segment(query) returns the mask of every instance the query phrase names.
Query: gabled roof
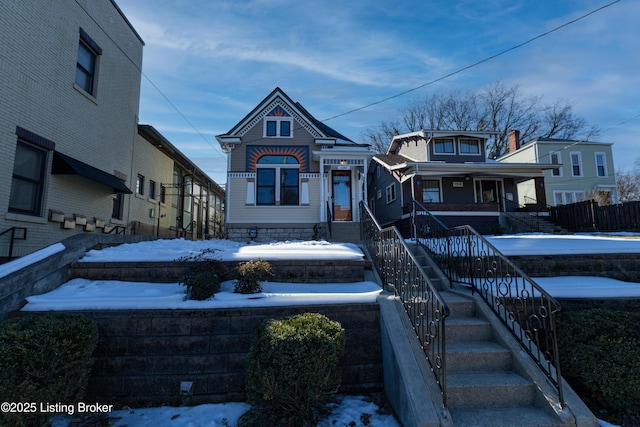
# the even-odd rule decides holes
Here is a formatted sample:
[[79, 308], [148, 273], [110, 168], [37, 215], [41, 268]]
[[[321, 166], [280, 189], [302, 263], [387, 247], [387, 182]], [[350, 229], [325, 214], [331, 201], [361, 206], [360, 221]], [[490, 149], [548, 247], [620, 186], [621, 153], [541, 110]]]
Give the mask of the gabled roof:
[[367, 146], [370, 144], [357, 144], [353, 141], [317, 119], [313, 116], [299, 103], [294, 101], [283, 91], [278, 86], [266, 97], [249, 113], [228, 132], [225, 134], [215, 136], [222, 145], [224, 140], [228, 140], [236, 139], [235, 143], [239, 143], [242, 136], [276, 105], [282, 106], [299, 123], [317, 139], [330, 139], [335, 140], [335, 145], [362, 146]]

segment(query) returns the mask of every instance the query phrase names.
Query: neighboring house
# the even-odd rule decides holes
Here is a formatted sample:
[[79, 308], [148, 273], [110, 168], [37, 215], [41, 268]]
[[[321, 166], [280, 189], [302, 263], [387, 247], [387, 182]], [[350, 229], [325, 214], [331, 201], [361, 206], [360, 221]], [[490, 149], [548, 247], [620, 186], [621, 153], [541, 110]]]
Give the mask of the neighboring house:
[[135, 234], [154, 234], [169, 237], [181, 236], [198, 239], [225, 238], [224, 221], [224, 205], [225, 191], [155, 129], [149, 125], [138, 125], [139, 140], [146, 142], [135, 146], [136, 182], [134, 194], [131, 203], [131, 217], [137, 219]]
[[[125, 230], [132, 232], [159, 233], [156, 211], [151, 211], [160, 199], [161, 183], [173, 183], [174, 162], [192, 168], [179, 152], [164, 152], [144, 141], [144, 129], [140, 135], [137, 124], [140, 93], [143, 41], [114, 2], [110, 0], [50, 2], [26, 0], [0, 3], [0, 258], [8, 257], [12, 234], [25, 240], [14, 240], [12, 256], [21, 256], [62, 240], [75, 233], [93, 233]], [[187, 219], [176, 222], [175, 217], [159, 217], [161, 227], [187, 225]]]
[[316, 119], [300, 104], [291, 100], [280, 88], [276, 88], [227, 133], [216, 137], [224, 152], [228, 154], [226, 218], [226, 227], [229, 238], [239, 240], [254, 239], [258, 241], [321, 238], [330, 237], [330, 226], [332, 222], [349, 223], [357, 227], [359, 222], [359, 202], [365, 200], [367, 166], [372, 154], [367, 144], [358, 144]]
[[[551, 163], [558, 166], [544, 172], [545, 182], [545, 203], [554, 206], [594, 199], [603, 205], [618, 203], [618, 199], [612, 151], [612, 143], [607, 143], [546, 138], [540, 138], [521, 144], [518, 131], [512, 131], [509, 135], [509, 152], [497, 159], [500, 163], [539, 163]], [[524, 204], [542, 202], [536, 195], [534, 190], [528, 183], [524, 183], [519, 186], [519, 203]]]
[[517, 210], [517, 185], [522, 182], [533, 181], [539, 186], [544, 186], [542, 171], [552, 165], [529, 163], [499, 163], [486, 158], [486, 145], [496, 132], [427, 130], [394, 136], [386, 153], [374, 156], [371, 163], [369, 185], [369, 204], [380, 224], [391, 224], [402, 217], [412, 200], [418, 201], [441, 220], [446, 226], [471, 225], [483, 234], [493, 232], [498, 228], [501, 212]]

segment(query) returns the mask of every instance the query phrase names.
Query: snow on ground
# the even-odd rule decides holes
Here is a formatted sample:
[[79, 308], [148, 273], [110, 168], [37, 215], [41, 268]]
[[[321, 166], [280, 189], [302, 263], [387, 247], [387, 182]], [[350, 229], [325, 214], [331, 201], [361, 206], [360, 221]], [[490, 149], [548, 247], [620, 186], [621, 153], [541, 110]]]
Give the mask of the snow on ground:
[[83, 262], [151, 261], [171, 261], [182, 257], [199, 255], [203, 251], [211, 251], [210, 258], [226, 261], [245, 261], [258, 259], [275, 260], [362, 260], [364, 255], [357, 245], [349, 243], [330, 243], [326, 241], [292, 241], [265, 243], [251, 243], [247, 244], [226, 240], [216, 239], [200, 241], [194, 241], [182, 239], [163, 239], [136, 243], [124, 244], [99, 250], [91, 250], [78, 261]]
[[56, 243], [56, 244], [49, 246], [37, 251], [4, 264], [0, 265], [0, 278], [4, 277], [27, 266], [44, 259], [56, 253], [64, 250], [65, 246], [61, 243]]
[[524, 233], [524, 234], [493, 236], [484, 237], [502, 253], [507, 256], [516, 255], [547, 255], [586, 254], [640, 253], [640, 235], [631, 233], [616, 233], [604, 235], [600, 234], [582, 234], [562, 235], [538, 233]]
[[28, 304], [21, 311], [76, 310], [160, 309], [193, 309], [279, 306], [292, 305], [363, 303], [375, 302], [382, 289], [376, 283], [367, 281], [350, 283], [304, 284], [262, 282], [263, 293], [255, 294], [239, 294], [233, 292], [233, 281], [222, 282], [221, 292], [216, 293], [213, 299], [203, 301], [185, 300], [185, 287], [177, 283], [160, 283], [128, 282], [101, 280], [73, 279], [48, 293], [27, 297]]
[[[222, 291], [209, 302], [184, 301], [184, 289], [177, 284], [131, 283], [75, 279], [48, 294], [30, 297], [25, 310], [58, 309], [87, 304], [86, 308], [159, 308], [176, 308], [229, 307], [299, 303], [324, 301], [343, 302], [350, 298], [374, 299], [381, 290], [374, 282], [363, 282], [344, 284], [307, 284], [263, 283], [263, 294], [251, 296], [232, 294], [232, 282], [224, 282]], [[173, 239], [121, 245], [116, 247], [89, 251], [81, 261], [94, 262], [133, 261], [168, 261], [187, 256], [196, 256], [206, 250], [219, 260], [288, 259], [362, 259], [363, 255], [356, 245], [319, 242], [282, 242], [266, 244], [244, 244], [222, 240], [193, 241]], [[524, 234], [511, 236], [487, 236], [490, 243], [506, 255], [640, 253], [640, 239], [638, 235], [617, 235], [613, 236]], [[167, 407], [137, 409], [111, 412], [110, 417], [121, 417], [113, 427], [153, 427], [170, 424], [175, 427], [202, 427], [235, 426], [239, 418], [250, 407], [243, 402], [175, 408]], [[595, 298], [618, 297], [640, 297], [640, 284], [602, 278], [578, 276], [534, 279], [553, 296]], [[399, 425], [393, 416], [376, 414], [376, 406], [359, 396], [345, 396], [335, 407], [331, 415], [320, 423], [321, 427], [362, 424], [361, 414], [371, 414], [370, 425], [385, 427], [395, 427]], [[42, 253], [23, 261], [20, 267], [10, 266], [17, 261], [0, 266], [0, 277], [48, 256]], [[65, 427], [69, 425], [64, 417], [57, 420], [53, 427]], [[600, 427], [616, 427], [601, 420]]]
[[[163, 407], [128, 409], [109, 412], [109, 418], [116, 421], [110, 427], [158, 427], [162, 426], [181, 427], [231, 427], [236, 426], [240, 417], [251, 408], [249, 404], [238, 402], [218, 404], [206, 404], [189, 407]], [[391, 415], [377, 413], [378, 407], [375, 403], [369, 402], [364, 396], [341, 396], [338, 402], [329, 404], [331, 411], [329, 415], [318, 423], [318, 427], [353, 426], [399, 427], [397, 420]], [[69, 416], [58, 415], [53, 418], [51, 427], [69, 427]], [[368, 424], [363, 423], [363, 419], [368, 419]]]

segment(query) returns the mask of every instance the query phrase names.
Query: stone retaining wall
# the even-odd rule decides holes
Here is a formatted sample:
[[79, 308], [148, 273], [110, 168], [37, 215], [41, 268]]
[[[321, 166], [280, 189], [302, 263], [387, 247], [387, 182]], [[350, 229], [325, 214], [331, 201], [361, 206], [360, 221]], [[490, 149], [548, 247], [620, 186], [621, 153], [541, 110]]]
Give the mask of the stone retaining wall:
[[604, 254], [602, 255], [550, 255], [528, 256], [508, 256], [512, 261], [531, 277], [578, 276], [589, 276], [606, 277], [619, 280], [633, 282], [640, 282], [640, 254]]
[[[85, 311], [77, 312], [95, 319], [98, 324], [100, 337], [98, 346], [94, 353], [95, 360], [85, 400], [120, 405], [189, 405], [245, 400], [245, 381], [246, 359], [253, 331], [264, 319], [308, 312], [317, 312], [341, 323], [346, 332], [346, 354], [341, 365], [343, 372], [343, 385], [340, 392], [355, 393], [379, 392], [383, 390], [382, 360], [379, 307], [377, 303], [365, 304], [318, 305], [293, 307], [193, 310]], [[180, 395], [180, 384], [184, 381], [193, 381], [193, 396]]]
[[[85, 278], [91, 280], [109, 280], [157, 282], [176, 282], [180, 280], [188, 266], [189, 262], [77, 262], [70, 265], [69, 270], [69, 278]], [[270, 281], [304, 283], [347, 283], [364, 281], [364, 268], [369, 265], [363, 260], [325, 260], [321, 261], [303, 260], [275, 260], [270, 262], [274, 270], [274, 276], [269, 279]], [[230, 269], [234, 268], [239, 262], [223, 262]]]

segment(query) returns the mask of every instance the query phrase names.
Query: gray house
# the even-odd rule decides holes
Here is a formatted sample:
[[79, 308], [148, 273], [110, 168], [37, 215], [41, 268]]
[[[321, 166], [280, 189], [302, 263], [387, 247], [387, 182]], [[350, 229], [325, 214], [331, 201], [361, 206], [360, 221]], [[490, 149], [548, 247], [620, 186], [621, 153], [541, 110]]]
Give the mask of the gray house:
[[490, 233], [497, 228], [502, 213], [519, 209], [517, 187], [520, 182], [531, 181], [535, 187], [540, 189], [540, 200], [544, 199], [544, 185], [543, 170], [553, 168], [553, 164], [529, 163], [499, 163], [486, 157], [486, 142], [495, 136], [495, 132], [466, 131], [423, 130], [416, 132], [394, 136], [386, 153], [375, 155], [370, 163], [369, 196], [369, 206], [382, 224], [389, 224], [401, 218], [412, 200], [419, 202], [448, 226], [469, 224], [482, 233]]

